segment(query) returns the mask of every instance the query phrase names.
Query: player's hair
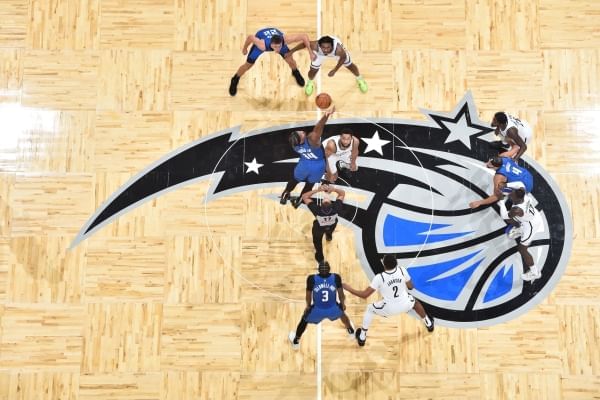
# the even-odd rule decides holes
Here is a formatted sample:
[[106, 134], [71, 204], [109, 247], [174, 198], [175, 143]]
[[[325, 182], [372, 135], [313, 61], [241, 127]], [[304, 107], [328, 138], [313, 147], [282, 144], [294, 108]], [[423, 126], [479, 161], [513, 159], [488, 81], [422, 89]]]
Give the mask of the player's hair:
[[515, 189], [514, 192], [517, 198], [518, 199], [520, 200], [524, 198], [526, 193], [524, 188], [517, 188], [519, 189]]
[[340, 135], [348, 134], [352, 136], [354, 136], [354, 132], [349, 128], [344, 128], [340, 131]]
[[320, 275], [325, 275], [329, 273], [330, 271], [330, 264], [326, 261], [324, 260], [319, 262], [318, 269]]
[[494, 117], [498, 123], [503, 124], [505, 124], [509, 121], [505, 112], [498, 112], [496, 113], [495, 113]]
[[290, 133], [288, 140], [292, 148], [293, 148], [299, 145], [300, 143], [300, 136], [299, 131], [294, 131]]
[[390, 270], [396, 267], [397, 266], [397, 262], [396, 257], [390, 254], [388, 254], [383, 257], [383, 263], [384, 267], [386, 270]]
[[490, 162], [491, 164], [496, 167], [500, 167], [502, 165], [502, 161], [501, 157], [497, 156], [492, 158], [491, 157]]
[[327, 43], [333, 46], [334, 42], [334, 40], [332, 37], [328, 36], [323, 36], [318, 40], [318, 44], [321, 45]]
[[278, 35], [273, 35], [271, 38], [271, 44], [281, 44], [283, 43], [283, 39], [282, 36]]

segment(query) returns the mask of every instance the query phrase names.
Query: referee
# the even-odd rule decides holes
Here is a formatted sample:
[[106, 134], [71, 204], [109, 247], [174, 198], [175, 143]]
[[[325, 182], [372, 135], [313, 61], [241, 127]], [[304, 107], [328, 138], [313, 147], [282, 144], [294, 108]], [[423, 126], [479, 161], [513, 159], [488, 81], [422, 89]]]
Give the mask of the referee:
[[[327, 241], [331, 241], [333, 232], [337, 225], [338, 219], [338, 215], [342, 210], [345, 193], [342, 189], [334, 188], [329, 185], [321, 185], [318, 189], [309, 191], [302, 195], [302, 200], [315, 216], [312, 229], [312, 236], [315, 249], [315, 259], [319, 262], [324, 261], [323, 247], [322, 240], [324, 234]], [[314, 194], [319, 192], [325, 192], [320, 206], [311, 198]], [[328, 194], [334, 192], [338, 195], [336, 199], [333, 203]]]

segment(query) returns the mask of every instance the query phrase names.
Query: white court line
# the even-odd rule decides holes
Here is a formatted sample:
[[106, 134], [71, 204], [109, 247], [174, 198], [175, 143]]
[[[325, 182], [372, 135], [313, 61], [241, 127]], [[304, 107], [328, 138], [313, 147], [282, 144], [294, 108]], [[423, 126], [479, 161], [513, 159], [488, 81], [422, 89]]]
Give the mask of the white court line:
[[[316, 372], [317, 400], [322, 400], [322, 332], [322, 326], [320, 322], [317, 327], [317, 349]], [[321, 35], [321, 20], [322, 0], [317, 0], [317, 40]], [[321, 87], [321, 75], [320, 70], [317, 74], [317, 87], [316, 94], [320, 93]], [[316, 115], [317, 113], [317, 119], [319, 119], [320, 113], [317, 108]]]

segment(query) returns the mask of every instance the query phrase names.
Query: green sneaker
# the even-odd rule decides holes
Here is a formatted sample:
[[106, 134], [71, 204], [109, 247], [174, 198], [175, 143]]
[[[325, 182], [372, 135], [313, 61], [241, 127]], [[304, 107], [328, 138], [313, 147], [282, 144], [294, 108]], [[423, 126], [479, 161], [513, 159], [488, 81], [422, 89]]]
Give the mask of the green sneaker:
[[365, 80], [361, 78], [362, 79], [357, 80], [357, 83], [359, 88], [362, 93], [366, 93], [368, 91], [368, 87], [366, 82]]
[[312, 80], [308, 80], [305, 86], [305, 94], [308, 96], [312, 95], [312, 94], [314, 91], [314, 83]]

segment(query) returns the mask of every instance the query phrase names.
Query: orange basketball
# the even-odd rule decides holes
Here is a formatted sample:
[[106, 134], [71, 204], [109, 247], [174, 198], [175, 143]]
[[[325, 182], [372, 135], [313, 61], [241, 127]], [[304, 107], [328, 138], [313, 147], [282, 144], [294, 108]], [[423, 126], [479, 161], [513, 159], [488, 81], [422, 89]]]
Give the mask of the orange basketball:
[[329, 108], [332, 102], [331, 96], [329, 94], [325, 93], [321, 93], [316, 96], [316, 97], [315, 101], [317, 106], [321, 109], [325, 109]]

